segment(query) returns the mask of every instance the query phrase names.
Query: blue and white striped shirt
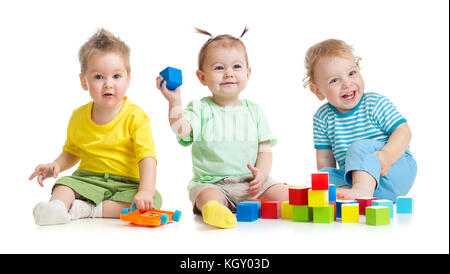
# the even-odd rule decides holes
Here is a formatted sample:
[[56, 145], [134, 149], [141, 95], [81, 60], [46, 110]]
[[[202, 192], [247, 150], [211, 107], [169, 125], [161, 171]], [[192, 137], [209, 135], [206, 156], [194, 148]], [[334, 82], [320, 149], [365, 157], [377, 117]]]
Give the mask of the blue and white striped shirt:
[[[367, 139], [378, 140], [386, 143], [392, 133], [398, 126], [407, 120], [398, 112], [393, 104], [384, 96], [376, 93], [365, 93], [356, 107], [350, 111], [345, 113], [341, 113], [332, 106], [331, 104], [327, 103], [320, 107], [314, 116], [313, 124], [314, 140], [314, 149], [331, 149], [340, 168], [345, 168], [345, 163], [346, 153], [349, 145], [356, 141]], [[411, 154], [408, 148], [406, 153]]]

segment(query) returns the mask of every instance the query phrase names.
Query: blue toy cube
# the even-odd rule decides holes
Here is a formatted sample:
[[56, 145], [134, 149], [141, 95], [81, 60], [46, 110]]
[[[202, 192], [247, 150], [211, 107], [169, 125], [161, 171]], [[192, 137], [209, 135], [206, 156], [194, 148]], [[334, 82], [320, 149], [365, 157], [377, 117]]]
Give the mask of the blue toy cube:
[[329, 184], [329, 202], [336, 202], [336, 185], [332, 184]]
[[342, 213], [341, 208], [342, 204], [355, 203], [359, 203], [355, 200], [336, 200], [336, 218], [342, 218], [341, 211]]
[[412, 197], [404, 196], [398, 196], [396, 201], [397, 213], [402, 213], [411, 214], [413, 210], [413, 199]]
[[373, 200], [371, 203], [372, 206], [384, 206], [389, 207], [390, 217], [391, 218], [393, 218], [394, 214], [393, 201], [389, 200]]
[[238, 204], [236, 209], [236, 213], [237, 221], [240, 222], [252, 222], [258, 219], [258, 203], [256, 202], [249, 201], [245, 201]]
[[[182, 71], [178, 69], [171, 67], [167, 67], [167, 68], [160, 72], [160, 74], [163, 78], [164, 81], [166, 81], [166, 87], [170, 90], [174, 90], [181, 85], [182, 85]], [[161, 81], [161, 85], [162, 87], [162, 83]]]

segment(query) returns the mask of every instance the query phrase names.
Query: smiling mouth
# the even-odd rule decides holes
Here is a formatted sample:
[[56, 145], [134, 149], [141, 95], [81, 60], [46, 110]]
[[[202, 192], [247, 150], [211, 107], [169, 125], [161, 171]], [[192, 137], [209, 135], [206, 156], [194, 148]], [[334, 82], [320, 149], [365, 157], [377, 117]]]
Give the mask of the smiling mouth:
[[345, 100], [353, 100], [356, 96], [356, 91], [354, 90], [349, 92], [348, 92], [342, 96], [341, 97]]
[[235, 82], [225, 82], [223, 83], [219, 84], [221, 85], [233, 85], [238, 83]]

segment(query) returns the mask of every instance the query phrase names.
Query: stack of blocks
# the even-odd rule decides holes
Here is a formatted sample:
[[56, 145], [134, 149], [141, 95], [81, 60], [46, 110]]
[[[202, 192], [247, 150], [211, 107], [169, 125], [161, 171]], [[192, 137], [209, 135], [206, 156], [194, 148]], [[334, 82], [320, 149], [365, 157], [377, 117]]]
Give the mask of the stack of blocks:
[[[376, 226], [390, 224], [390, 218], [393, 218], [393, 202], [389, 200], [378, 200], [374, 197], [359, 197], [354, 200], [336, 200], [336, 186], [328, 183], [328, 173], [324, 172], [319, 172], [311, 174], [311, 187], [301, 186], [295, 186], [289, 187], [289, 201], [282, 202], [263, 199], [253, 199], [239, 203], [237, 206], [237, 221], [242, 222], [252, 222], [259, 218], [268, 219], [291, 219], [296, 222], [332, 223], [336, 218], [340, 218], [342, 223], [359, 223], [359, 215], [366, 215], [366, 224]], [[396, 201], [397, 205], [397, 213], [412, 213], [413, 207], [413, 197], [399, 196]]]

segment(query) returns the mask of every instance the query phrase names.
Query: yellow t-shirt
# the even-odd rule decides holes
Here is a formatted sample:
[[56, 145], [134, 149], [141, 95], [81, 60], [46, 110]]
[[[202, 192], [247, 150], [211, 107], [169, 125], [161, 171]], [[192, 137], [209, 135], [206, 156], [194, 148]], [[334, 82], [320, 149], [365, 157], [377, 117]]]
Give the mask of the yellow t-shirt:
[[146, 157], [152, 157], [156, 159], [154, 143], [152, 136], [149, 119], [143, 110], [129, 101], [127, 97], [124, 97], [124, 103], [118, 115], [111, 121], [104, 125], [97, 125], [92, 121], [91, 116], [93, 101], [74, 110], [68, 126], [67, 137], [63, 150], [81, 158], [81, 162], [78, 169], [84, 170], [97, 173], [108, 173], [114, 175], [136, 178], [139, 179], [139, 162]]

